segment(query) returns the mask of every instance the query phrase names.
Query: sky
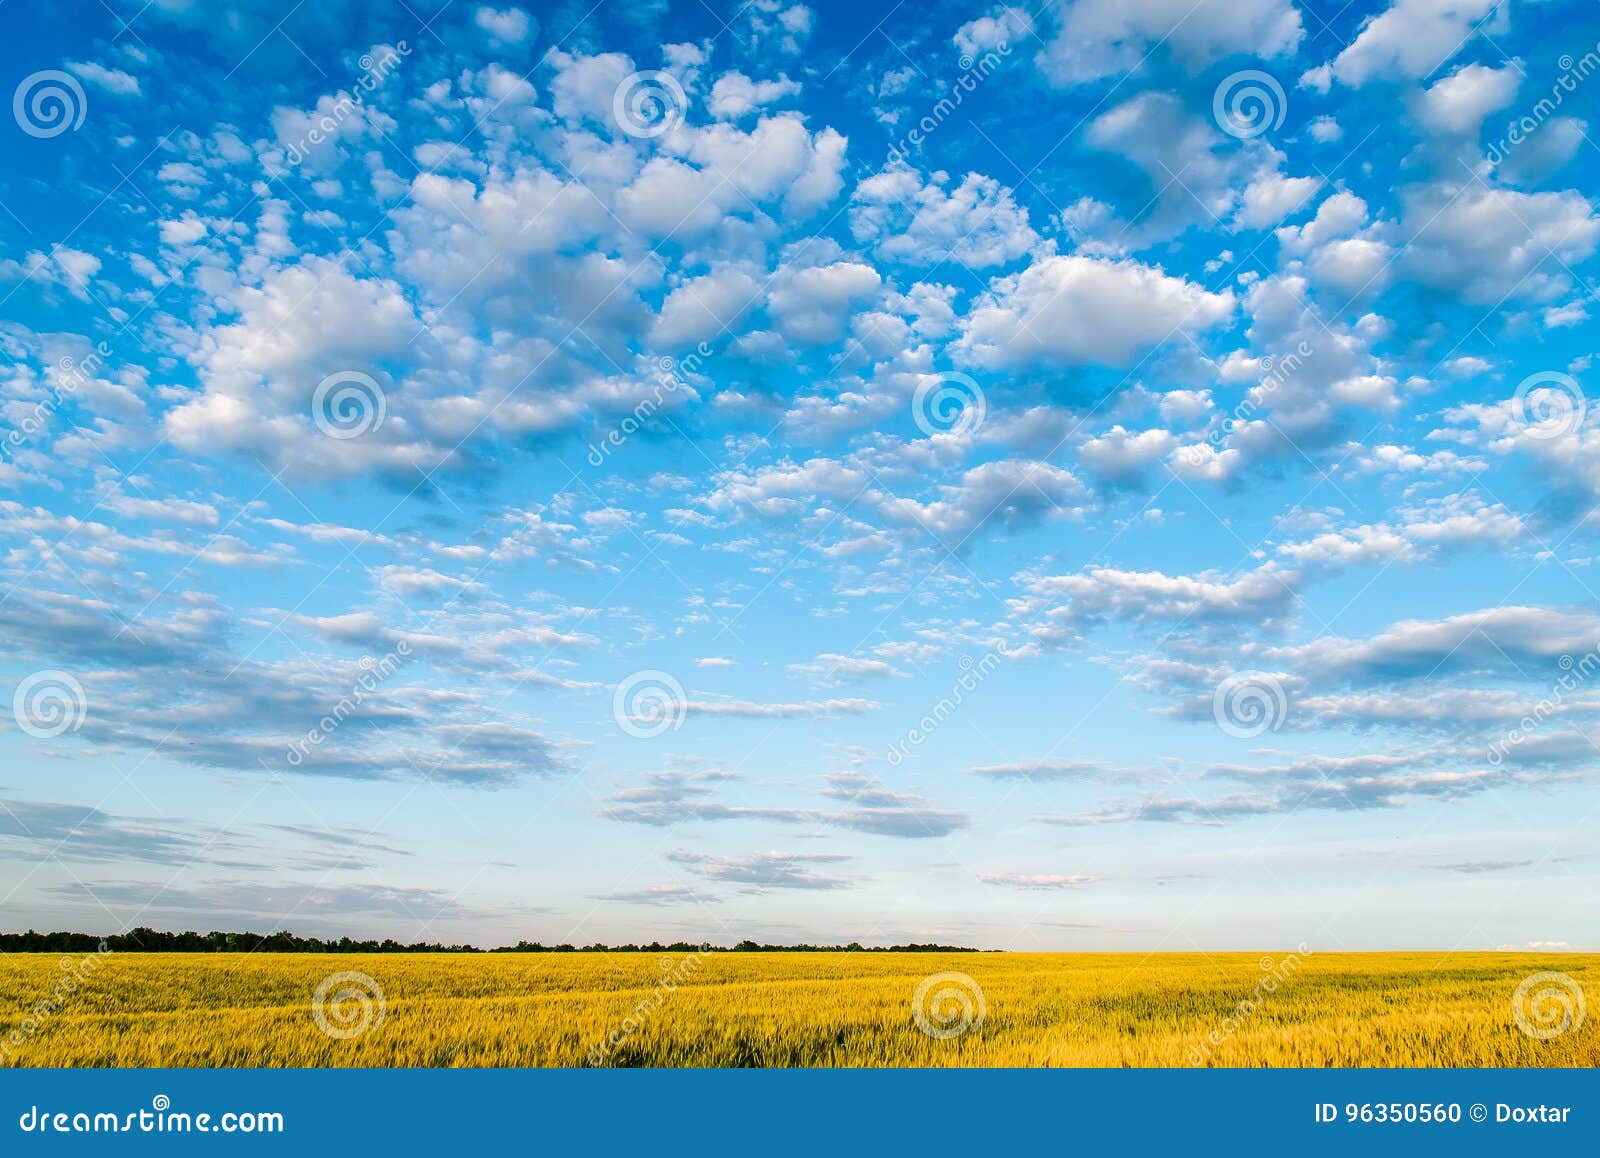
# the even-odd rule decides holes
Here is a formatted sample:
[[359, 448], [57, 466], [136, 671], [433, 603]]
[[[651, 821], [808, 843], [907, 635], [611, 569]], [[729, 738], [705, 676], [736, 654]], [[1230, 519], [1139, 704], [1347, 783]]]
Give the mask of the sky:
[[0, 57], [13, 97], [0, 178], [0, 916], [5, 929], [245, 929], [451, 942], [933, 942], [1023, 950], [1600, 948], [1595, 829], [1600, 726], [1600, 413], [1595, 348], [1600, 11], [1582, 0], [1076, 0], [1011, 6], [710, 0], [537, 4], [109, 0], [0, 7]]

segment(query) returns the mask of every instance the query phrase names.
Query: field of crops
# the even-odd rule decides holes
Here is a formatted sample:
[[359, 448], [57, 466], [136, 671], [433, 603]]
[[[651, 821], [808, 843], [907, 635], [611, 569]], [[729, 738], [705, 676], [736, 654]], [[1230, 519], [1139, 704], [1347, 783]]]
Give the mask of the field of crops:
[[10, 953], [0, 958], [0, 1065], [101, 1066], [1600, 1066], [1600, 1029], [1585, 1009], [1585, 994], [1600, 994], [1600, 956], [1516, 954], [1180, 954], [1158, 955], [793, 953], [329, 955], [324, 954], [109, 954], [92, 958]]

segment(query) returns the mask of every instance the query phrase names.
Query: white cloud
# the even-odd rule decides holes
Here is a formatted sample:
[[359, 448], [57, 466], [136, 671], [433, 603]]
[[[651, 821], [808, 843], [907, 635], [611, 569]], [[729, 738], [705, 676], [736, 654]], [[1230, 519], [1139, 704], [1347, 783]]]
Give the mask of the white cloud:
[[1234, 315], [1235, 299], [1230, 291], [1214, 293], [1184, 279], [1167, 275], [1161, 269], [1129, 260], [1115, 261], [1073, 256], [1052, 256], [1041, 259], [1019, 274], [995, 280], [963, 320], [957, 348], [966, 361], [991, 369], [1098, 364], [1125, 369], [1163, 345], [1178, 342], [1223, 324]]
[[1248, 53], [1266, 59], [1293, 53], [1305, 35], [1299, 11], [1290, 0], [1066, 0], [1059, 9], [1055, 35], [1038, 55], [1039, 68], [1055, 83], [1064, 86], [1083, 84], [1138, 69], [1151, 48], [1164, 45], [1183, 65], [1196, 73], [1218, 59], [1236, 53]]
[[761, 300], [762, 286], [752, 274], [736, 267], [721, 267], [699, 277], [688, 280], [671, 291], [664, 300], [652, 332], [652, 341], [667, 349], [685, 346], [713, 338], [738, 324], [745, 312]]
[[1351, 87], [1359, 87], [1373, 79], [1415, 79], [1427, 76], [1450, 59], [1465, 45], [1477, 24], [1501, 10], [1506, 0], [1395, 0], [1389, 9], [1366, 20], [1357, 36], [1331, 63], [1308, 75], [1317, 77], [1309, 84], [1325, 88], [1329, 77]]
[[67, 62], [67, 69], [100, 88], [117, 95], [137, 95], [140, 91], [139, 79], [126, 72], [93, 62]]
[[1013, 48], [1034, 31], [1034, 20], [1024, 8], [1006, 5], [994, 8], [989, 14], [963, 24], [954, 35], [953, 42], [961, 56], [974, 60], [980, 59], [984, 54], [1004, 47]]
[[721, 75], [713, 85], [708, 104], [711, 114], [720, 119], [736, 120], [760, 108], [789, 96], [799, 95], [801, 85], [781, 74], [776, 80], [754, 81], [741, 72], [734, 71]]
[[1407, 193], [1402, 227], [1409, 238], [1402, 265], [1417, 282], [1457, 295], [1472, 305], [1496, 305], [1509, 297], [1545, 302], [1565, 293], [1572, 283], [1566, 268], [1592, 255], [1600, 243], [1600, 216], [1587, 198], [1576, 191], [1533, 193], [1490, 187], [1475, 182], [1464, 186], [1442, 183], [1414, 188]]
[[785, 271], [777, 280], [768, 297], [768, 307], [780, 331], [791, 340], [820, 344], [835, 341], [844, 333], [850, 316], [857, 308], [877, 295], [882, 287], [882, 278], [874, 268], [859, 262], [841, 261], [825, 265]]
[[1029, 223], [1026, 210], [1016, 204], [1011, 190], [991, 178], [970, 172], [955, 188], [949, 188], [949, 175], [937, 171], [924, 184], [915, 169], [897, 164], [860, 182], [851, 198], [850, 223], [855, 240], [873, 244], [878, 254], [888, 260], [933, 266], [949, 259], [974, 269], [1009, 263], [1027, 253], [1038, 240]]
[[526, 11], [516, 7], [497, 9], [487, 6], [479, 6], [474, 13], [474, 23], [489, 36], [492, 42], [504, 46], [520, 44], [528, 39], [537, 26]]
[[1484, 119], [1491, 113], [1507, 107], [1514, 99], [1522, 79], [1521, 62], [1511, 61], [1497, 69], [1475, 64], [1464, 66], [1422, 92], [1417, 117], [1423, 125], [1435, 132], [1461, 136], [1476, 135]]
[[984, 883], [1026, 890], [1057, 891], [1073, 889], [1097, 882], [1102, 878], [1097, 876], [1080, 874], [1068, 875], [1049, 873], [987, 873], [979, 872], [976, 878]]

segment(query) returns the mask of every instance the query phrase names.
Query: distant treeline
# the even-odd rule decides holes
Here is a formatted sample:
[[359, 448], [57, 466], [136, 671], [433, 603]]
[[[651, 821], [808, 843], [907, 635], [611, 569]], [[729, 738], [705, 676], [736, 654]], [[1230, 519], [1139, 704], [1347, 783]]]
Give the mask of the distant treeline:
[[[0, 933], [0, 952], [90, 953], [99, 951], [130, 952], [238, 953], [259, 952], [344, 953], [403, 953], [484, 952], [476, 946], [433, 943], [402, 944], [391, 939], [371, 940], [304, 938], [285, 931], [266, 934], [246, 932], [166, 932], [140, 927], [127, 933], [103, 936], [72, 932]], [[625, 952], [974, 952], [969, 948], [931, 944], [912, 944], [870, 948], [855, 942], [845, 945], [767, 945], [744, 939], [731, 947], [686, 942], [609, 945], [598, 943], [582, 946], [569, 944], [549, 945], [527, 941], [487, 951], [537, 953]]]

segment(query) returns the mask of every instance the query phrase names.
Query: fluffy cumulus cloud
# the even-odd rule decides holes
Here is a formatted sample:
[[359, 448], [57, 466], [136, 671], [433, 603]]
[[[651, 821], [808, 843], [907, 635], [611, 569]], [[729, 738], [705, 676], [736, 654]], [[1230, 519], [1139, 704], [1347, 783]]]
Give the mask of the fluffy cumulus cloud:
[[956, 348], [964, 359], [988, 369], [1100, 364], [1126, 369], [1163, 346], [1178, 344], [1227, 322], [1237, 306], [1232, 292], [1212, 292], [1193, 282], [1139, 262], [1058, 255], [1037, 261], [1018, 274], [996, 280], [967, 315]]
[[1067, 85], [1086, 84], [1140, 69], [1153, 48], [1165, 49], [1187, 70], [1196, 71], [1229, 54], [1247, 52], [1270, 58], [1294, 52], [1306, 34], [1300, 12], [1289, 0], [1115, 0], [1070, 0], [1056, 8], [1056, 26], [1038, 57], [1041, 69], [1056, 84]]
[[1138, 248], [1194, 226], [1259, 229], [1272, 227], [1298, 211], [1323, 184], [1318, 177], [1292, 177], [1282, 171], [1285, 155], [1259, 140], [1240, 141], [1220, 130], [1216, 118], [1191, 111], [1175, 93], [1149, 91], [1102, 112], [1086, 126], [1085, 140], [1097, 149], [1119, 156], [1145, 175], [1147, 187], [1131, 220], [1120, 217], [1116, 207], [1090, 198], [1081, 199], [1062, 213], [1064, 221], [1093, 244], [1113, 249]]
[[1514, 190], [1443, 182], [1411, 191], [1402, 227], [1407, 232], [1405, 260], [1410, 272], [1422, 284], [1459, 293], [1469, 303], [1487, 307], [1510, 297], [1555, 300], [1572, 288], [1570, 268], [1593, 254], [1600, 239], [1600, 217], [1589, 199], [1576, 191], [1529, 193]]
[[1332, 80], [1355, 88], [1378, 79], [1413, 80], [1427, 76], [1458, 54], [1480, 26], [1504, 14], [1507, 0], [1394, 0], [1390, 6], [1378, 14], [1367, 17], [1354, 40], [1331, 61], [1307, 73], [1301, 83], [1325, 90]]
[[972, 172], [954, 186], [948, 174], [934, 173], [926, 182], [909, 166], [900, 165], [861, 181], [853, 197], [850, 218], [853, 236], [859, 241], [872, 243], [880, 256], [893, 261], [936, 267], [948, 259], [963, 267], [979, 269], [1009, 263], [1026, 254], [1037, 240], [1025, 210], [1018, 206], [1011, 191], [992, 179]]

